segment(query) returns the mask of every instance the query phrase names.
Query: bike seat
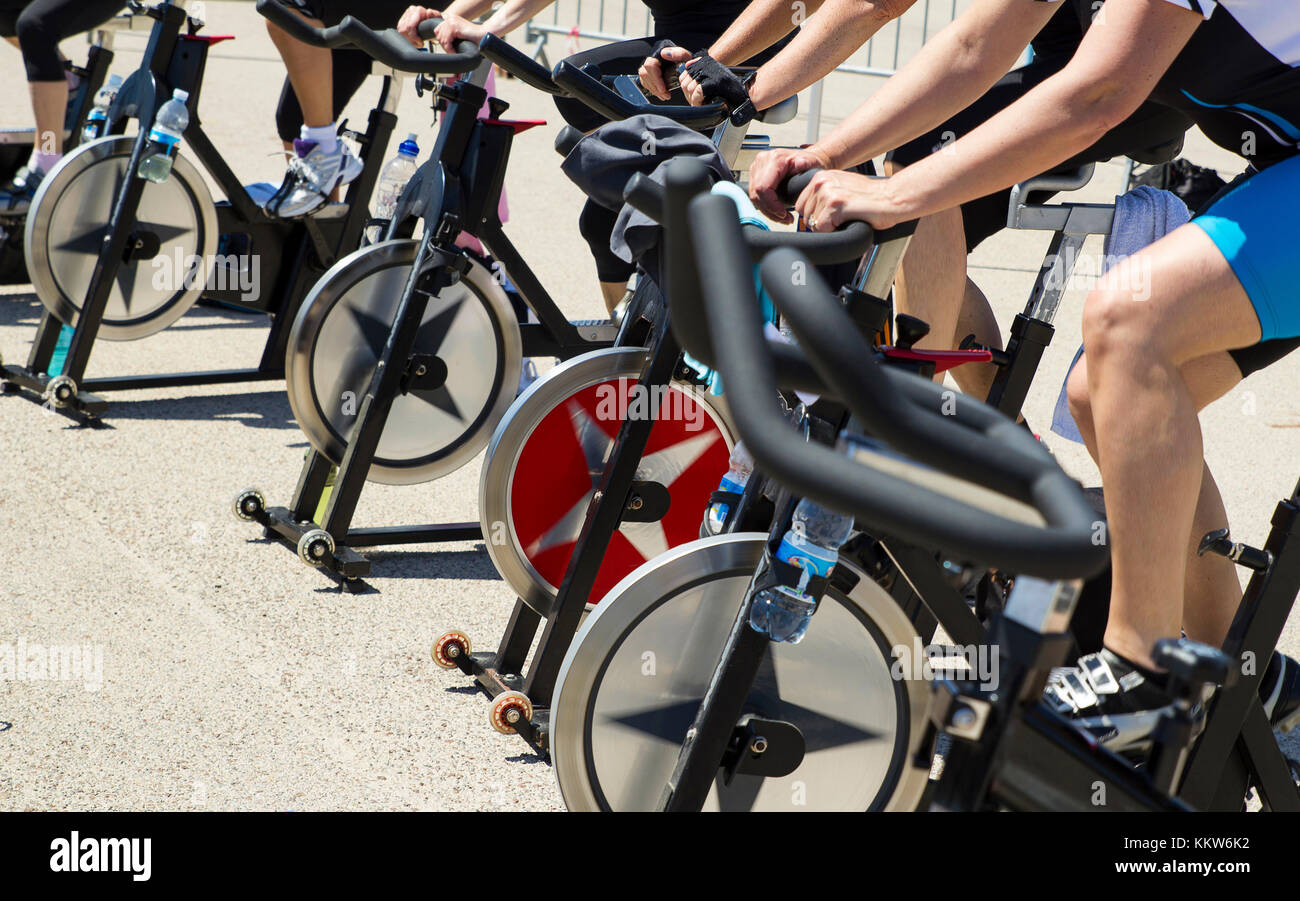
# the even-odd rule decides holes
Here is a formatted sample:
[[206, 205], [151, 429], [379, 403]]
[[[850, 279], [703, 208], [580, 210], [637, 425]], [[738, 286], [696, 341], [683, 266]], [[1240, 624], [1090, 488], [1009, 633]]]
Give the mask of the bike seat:
[[179, 39], [194, 42], [201, 42], [211, 46], [229, 40], [235, 39], [236, 35], [181, 35]]
[[1158, 165], [1170, 162], [1176, 158], [1183, 148], [1184, 142], [1184, 134], [1179, 134], [1176, 138], [1161, 144], [1156, 145], [1145, 150], [1130, 154], [1131, 159], [1138, 163], [1145, 165]]
[[792, 96], [760, 112], [755, 116], [755, 120], [771, 125], [778, 125], [788, 123], [794, 119], [798, 111], [798, 94]]

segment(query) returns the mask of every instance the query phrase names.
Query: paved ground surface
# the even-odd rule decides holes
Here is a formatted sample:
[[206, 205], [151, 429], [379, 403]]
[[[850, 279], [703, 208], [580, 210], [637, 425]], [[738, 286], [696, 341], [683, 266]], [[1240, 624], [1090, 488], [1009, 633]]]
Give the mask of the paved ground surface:
[[[282, 391], [262, 384], [229, 388], [139, 392], [116, 397], [104, 429], [86, 430], [14, 398], [0, 402], [0, 554], [7, 572], [0, 591], [0, 644], [88, 645], [102, 653], [102, 679], [33, 680], [0, 684], [0, 809], [391, 809], [555, 809], [562, 806], [549, 769], [516, 740], [489, 731], [486, 702], [428, 661], [428, 642], [446, 627], [461, 627], [486, 648], [500, 637], [513, 600], [479, 543], [376, 552], [373, 594], [348, 595], [229, 515], [237, 490], [259, 485], [273, 504], [288, 501], [305, 447]], [[1240, 539], [1262, 541], [1272, 505], [1295, 484], [1300, 361], [1290, 359], [1238, 387], [1204, 415], [1207, 448]], [[553, 125], [521, 136], [509, 180], [512, 235], [569, 315], [582, 319], [599, 313], [593, 270], [574, 223], [581, 196], [560, 174], [550, 146], [557, 120], [548, 101], [513, 81], [500, 89], [520, 117], [547, 116]], [[240, 37], [213, 50], [201, 105], [204, 124], [235, 170], [248, 182], [280, 179], [272, 117], [283, 70], [250, 3], [209, 2], [210, 31]], [[90, 370], [102, 374], [255, 364], [265, 325], [202, 307], [159, 336], [141, 342], [99, 344]], [[439, 483], [404, 488], [368, 487], [358, 525], [476, 518], [477, 460]], [[1024, 302], [1048, 238], [1021, 232], [992, 239], [973, 257], [973, 271], [1005, 325]], [[1078, 336], [1079, 291], [1071, 293], [1058, 321], [1059, 332], [1028, 403], [1029, 420], [1044, 430]], [[25, 356], [41, 308], [29, 285], [0, 289], [0, 350], [10, 361]], [[18, 55], [0, 54], [0, 122], [28, 122]], [[837, 76], [827, 92], [827, 128], [869, 91], [876, 81]], [[409, 90], [401, 103], [401, 128], [432, 144], [428, 110]], [[1063, 462], [1091, 485], [1098, 478], [1080, 448], [1048, 436]], [[1120, 185], [1121, 169], [1102, 166], [1085, 197], [1106, 200]], [[1192, 158], [1230, 171], [1233, 161], [1199, 139], [1189, 145]], [[142, 40], [123, 42], [117, 68], [125, 73], [138, 59]], [[348, 113], [358, 123], [377, 88], [372, 81]], [[782, 142], [802, 140], [803, 118], [774, 132]], [[1300, 652], [1300, 621], [1293, 619], [1284, 644]], [[564, 38], [551, 41], [551, 59], [564, 55]], [[85, 46], [76, 39], [65, 50], [77, 58]]]

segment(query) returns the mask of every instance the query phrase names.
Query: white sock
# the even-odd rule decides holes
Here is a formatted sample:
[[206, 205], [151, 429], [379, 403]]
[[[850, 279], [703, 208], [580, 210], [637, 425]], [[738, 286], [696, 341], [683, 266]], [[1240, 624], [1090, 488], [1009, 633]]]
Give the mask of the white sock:
[[48, 173], [62, 158], [64, 154], [50, 154], [37, 152], [33, 151], [28, 163], [28, 167], [37, 171], [44, 173]]
[[314, 127], [302, 126], [300, 130], [300, 136], [302, 140], [316, 142], [322, 151], [333, 154], [337, 146], [337, 136], [335, 123], [326, 126]]

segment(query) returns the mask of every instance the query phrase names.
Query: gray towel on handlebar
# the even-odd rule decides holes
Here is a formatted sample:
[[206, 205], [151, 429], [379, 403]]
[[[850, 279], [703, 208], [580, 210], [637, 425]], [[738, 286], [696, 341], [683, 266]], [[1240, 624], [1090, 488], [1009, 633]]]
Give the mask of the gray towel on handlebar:
[[610, 244], [611, 250], [624, 261], [633, 262], [658, 244], [658, 223], [623, 202], [623, 190], [634, 174], [641, 173], [662, 185], [664, 163], [675, 158], [692, 156], [703, 161], [715, 171], [720, 179], [732, 179], [731, 171], [709, 138], [666, 117], [647, 114], [606, 124], [580, 140], [562, 163], [562, 171], [597, 204], [619, 213]]

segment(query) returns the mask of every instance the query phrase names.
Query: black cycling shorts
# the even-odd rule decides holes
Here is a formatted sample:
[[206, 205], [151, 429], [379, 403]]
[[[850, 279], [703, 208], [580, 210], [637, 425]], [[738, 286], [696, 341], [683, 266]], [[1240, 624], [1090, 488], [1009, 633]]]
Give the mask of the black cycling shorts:
[[56, 82], [65, 80], [65, 68], [57, 47], [60, 41], [92, 29], [110, 19], [124, 7], [124, 0], [0, 0], [0, 37], [18, 37], [28, 82]]

